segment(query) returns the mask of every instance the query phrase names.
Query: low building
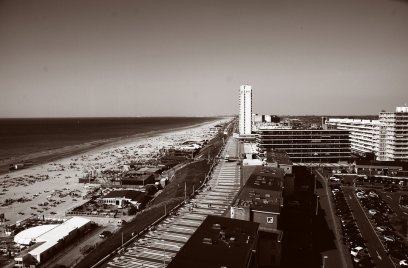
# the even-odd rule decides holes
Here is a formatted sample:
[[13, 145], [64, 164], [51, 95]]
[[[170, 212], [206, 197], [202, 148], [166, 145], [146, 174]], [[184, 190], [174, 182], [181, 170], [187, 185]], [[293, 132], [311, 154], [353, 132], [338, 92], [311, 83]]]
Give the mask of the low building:
[[135, 171], [130, 171], [130, 173], [133, 173], [137, 175], [146, 175], [155, 174], [159, 174], [163, 171], [163, 167], [142, 167]]
[[258, 267], [257, 262], [257, 258], [258, 230], [259, 224], [252, 222], [233, 219], [217, 216], [208, 216], [191, 237], [167, 266], [169, 268], [193, 267], [198, 268], [218, 267], [241, 268], [253, 268]]
[[392, 175], [397, 174], [398, 171], [400, 171], [404, 170], [404, 167], [408, 167], [408, 164], [406, 163], [397, 162], [393, 161], [382, 161], [360, 160], [356, 160], [355, 165], [355, 171], [357, 174], [374, 175]]
[[242, 165], [245, 166], [259, 166], [263, 165], [263, 163], [262, 159], [259, 158], [257, 150], [256, 145], [255, 143], [245, 142], [243, 144], [243, 156]]
[[160, 150], [162, 155], [160, 158], [160, 163], [168, 168], [172, 167], [178, 164], [193, 158], [195, 152], [193, 151], [188, 150], [188, 151], [176, 149], [174, 148], [171, 148], [167, 149], [162, 149]]
[[133, 172], [130, 172], [126, 174], [119, 180], [114, 182], [114, 184], [119, 185], [125, 187], [140, 186], [144, 186], [148, 184], [154, 184], [155, 182], [155, 176], [152, 174], [140, 175]]
[[266, 154], [266, 165], [269, 166], [283, 169], [284, 173], [287, 174], [291, 175], [292, 173], [293, 162], [291, 161], [289, 157], [285, 151], [273, 150], [272, 151], [268, 151]]
[[24, 241], [23, 245], [29, 241], [35, 245], [22, 252], [17, 256], [15, 258], [15, 267], [26, 267], [30, 265], [37, 265], [48, 260], [56, 254], [61, 247], [80, 237], [89, 227], [91, 223], [91, 221], [87, 219], [79, 217], [72, 217], [61, 224], [41, 227], [34, 227], [21, 232], [15, 236], [15, 242], [20, 243]]
[[284, 174], [283, 170], [279, 168], [268, 167], [264, 166], [259, 166], [255, 168], [238, 195], [236, 200], [231, 209], [231, 218], [253, 221], [260, 223], [260, 230], [265, 231], [278, 231], [278, 220], [283, 203], [282, 191]]
[[230, 217], [236, 219], [244, 220], [259, 223], [259, 232], [258, 263], [259, 267], [279, 267], [281, 256], [281, 244], [282, 232], [280, 229], [280, 216], [283, 204], [283, 198], [282, 193], [284, 173], [282, 169], [273, 167], [262, 166], [258, 166], [253, 169], [252, 173], [239, 193], [235, 202], [231, 207], [230, 212]]
[[129, 203], [130, 204], [134, 205], [137, 209], [140, 209], [147, 203], [148, 199], [146, 193], [140, 191], [132, 190], [119, 190], [117, 191], [112, 191], [108, 193], [108, 194], [101, 198], [100, 202], [104, 204], [110, 205], [114, 205], [120, 208], [126, 207]]

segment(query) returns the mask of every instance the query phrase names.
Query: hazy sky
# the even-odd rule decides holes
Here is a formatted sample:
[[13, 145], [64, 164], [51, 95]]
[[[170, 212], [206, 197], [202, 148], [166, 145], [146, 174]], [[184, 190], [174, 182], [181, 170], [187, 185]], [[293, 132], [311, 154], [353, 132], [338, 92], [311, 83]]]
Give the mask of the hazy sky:
[[389, 111], [408, 102], [408, 2], [381, 0], [307, 0], [229, 1], [221, 0], [185, 1], [163, 0], [130, 1], [118, 0], [107, 1], [67, 0], [36, 1], [32, 0], [0, 1], [0, 117], [108, 116], [194, 116], [238, 113], [238, 91], [241, 84], [253, 85], [253, 112], [267, 114], [376, 114], [382, 109]]

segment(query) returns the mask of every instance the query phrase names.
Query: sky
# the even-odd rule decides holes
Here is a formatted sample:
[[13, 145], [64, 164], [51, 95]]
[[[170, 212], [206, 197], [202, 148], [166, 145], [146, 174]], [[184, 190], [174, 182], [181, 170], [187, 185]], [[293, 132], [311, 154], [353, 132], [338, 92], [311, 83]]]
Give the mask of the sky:
[[0, 117], [187, 116], [206, 116], [238, 114], [238, 95], [240, 84], [250, 84], [253, 89], [253, 112], [263, 114], [292, 115], [341, 115], [376, 114], [382, 110], [392, 111], [408, 102], [408, 2], [385, 0], [270, 0], [266, 1], [172, 0], [110, 0], [0, 0]]

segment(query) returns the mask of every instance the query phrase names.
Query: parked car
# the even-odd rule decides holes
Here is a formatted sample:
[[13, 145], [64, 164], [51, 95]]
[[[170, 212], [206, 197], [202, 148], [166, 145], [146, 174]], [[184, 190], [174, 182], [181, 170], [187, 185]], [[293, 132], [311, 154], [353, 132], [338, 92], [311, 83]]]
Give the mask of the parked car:
[[111, 235], [112, 233], [109, 231], [104, 231], [100, 234], [99, 235], [100, 238], [105, 238]]
[[396, 239], [392, 236], [383, 236], [384, 240], [387, 241], [394, 242], [395, 240]]
[[370, 197], [373, 198], [378, 198], [378, 194], [374, 193], [376, 192], [370, 191], [369, 194]]
[[363, 247], [358, 246], [356, 247], [351, 249], [351, 255], [355, 257], [356, 256], [357, 256], [360, 251], [363, 250]]
[[408, 267], [408, 260], [401, 260], [399, 263], [400, 266], [403, 267]]
[[378, 213], [378, 211], [374, 209], [371, 209], [368, 211], [370, 215], [374, 215]]
[[391, 228], [384, 226], [378, 226], [377, 225], [376, 230], [382, 232], [391, 230], [389, 229]]

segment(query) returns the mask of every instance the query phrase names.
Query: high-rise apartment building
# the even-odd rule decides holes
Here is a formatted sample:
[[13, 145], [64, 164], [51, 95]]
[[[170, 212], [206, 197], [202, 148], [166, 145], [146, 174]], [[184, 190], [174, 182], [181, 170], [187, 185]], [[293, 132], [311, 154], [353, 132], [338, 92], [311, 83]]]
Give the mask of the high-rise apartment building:
[[408, 161], [408, 107], [396, 107], [396, 112], [379, 112], [379, 120], [365, 120], [340, 118], [331, 118], [325, 122], [326, 124], [338, 127], [338, 129], [349, 130], [350, 134], [351, 148], [353, 152], [360, 154], [369, 152], [373, 152], [376, 156], [376, 159], [380, 161]]
[[252, 89], [250, 85], [241, 85], [240, 88], [240, 100], [239, 109], [239, 134], [242, 135], [247, 135], [251, 134], [252, 130]]

